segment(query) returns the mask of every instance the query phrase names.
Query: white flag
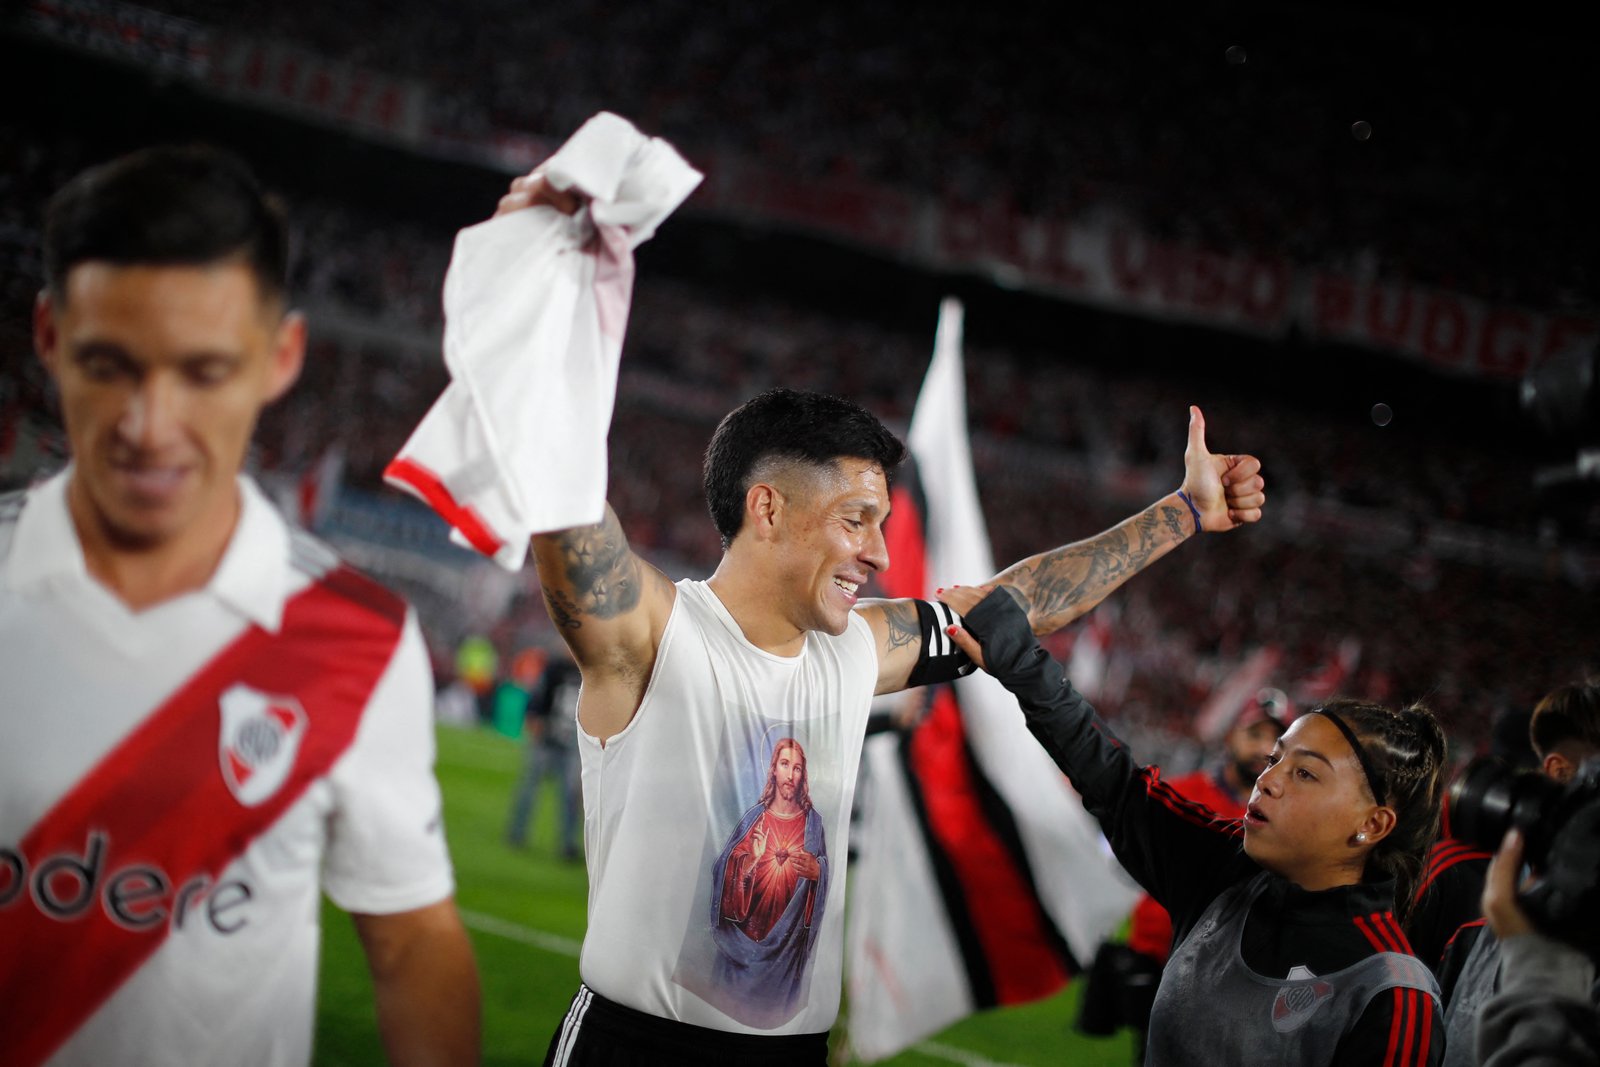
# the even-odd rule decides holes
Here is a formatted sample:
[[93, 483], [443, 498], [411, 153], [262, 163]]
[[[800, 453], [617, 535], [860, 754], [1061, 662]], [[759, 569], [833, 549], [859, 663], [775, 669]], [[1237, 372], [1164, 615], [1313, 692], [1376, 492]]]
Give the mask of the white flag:
[[[864, 756], [865, 782], [847, 931], [849, 1041], [853, 1055], [868, 1062], [891, 1055], [978, 1009], [1039, 999], [1056, 991], [1092, 958], [1099, 944], [1127, 914], [1138, 892], [1109, 856], [1099, 831], [1066, 780], [1028, 731], [1014, 699], [989, 675], [976, 673], [934, 693], [930, 714], [911, 736], [888, 734], [869, 738]], [[915, 469], [897, 481], [890, 524], [891, 569], [883, 576], [889, 595], [932, 597], [934, 584], [983, 581], [995, 571], [977, 494], [966, 427], [961, 305], [949, 298], [942, 305], [933, 359], [913, 416], [909, 443]]]

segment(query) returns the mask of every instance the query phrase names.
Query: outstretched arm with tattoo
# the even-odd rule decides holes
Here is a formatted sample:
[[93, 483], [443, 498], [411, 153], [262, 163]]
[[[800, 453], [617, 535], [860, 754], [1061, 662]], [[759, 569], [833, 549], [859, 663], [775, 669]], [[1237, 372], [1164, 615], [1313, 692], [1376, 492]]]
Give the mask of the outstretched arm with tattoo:
[[578, 719], [586, 732], [605, 740], [625, 727], [641, 702], [676, 592], [671, 580], [632, 552], [615, 512], [608, 506], [602, 523], [535, 536], [531, 546], [548, 611], [578, 663], [584, 681]]
[[1259, 520], [1265, 497], [1259, 462], [1254, 456], [1214, 455], [1206, 447], [1204, 417], [1196, 406], [1191, 407], [1183, 487], [1099, 535], [1030, 557], [1010, 566], [985, 584], [1006, 585], [1025, 610], [1036, 635], [1061, 629], [1094, 607], [1121, 584], [1198, 532], [1223, 532]]
[[[987, 580], [986, 585], [1003, 585], [1024, 608], [1036, 635], [1056, 631], [1089, 611], [1120, 585], [1199, 531], [1220, 532], [1259, 520], [1266, 497], [1258, 459], [1245, 455], [1215, 455], [1206, 448], [1204, 416], [1191, 406], [1183, 487], [1099, 535], [1026, 558]], [[930, 626], [919, 615], [915, 600], [864, 602], [860, 610], [872, 626], [878, 641], [880, 669], [878, 693], [892, 692], [918, 683], [913, 674], [927, 658], [923, 648]]]

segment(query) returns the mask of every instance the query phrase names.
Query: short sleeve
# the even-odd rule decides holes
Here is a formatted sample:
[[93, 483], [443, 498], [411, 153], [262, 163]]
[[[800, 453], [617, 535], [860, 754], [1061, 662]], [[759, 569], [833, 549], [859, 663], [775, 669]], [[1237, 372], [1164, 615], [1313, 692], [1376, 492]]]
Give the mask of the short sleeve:
[[329, 778], [335, 794], [323, 867], [323, 888], [335, 904], [349, 912], [390, 915], [435, 903], [453, 894], [454, 881], [443, 828], [441, 796], [434, 770], [435, 751], [431, 672], [414, 612], [408, 611], [403, 631], [391, 661], [373, 691], [351, 748], [336, 764]]

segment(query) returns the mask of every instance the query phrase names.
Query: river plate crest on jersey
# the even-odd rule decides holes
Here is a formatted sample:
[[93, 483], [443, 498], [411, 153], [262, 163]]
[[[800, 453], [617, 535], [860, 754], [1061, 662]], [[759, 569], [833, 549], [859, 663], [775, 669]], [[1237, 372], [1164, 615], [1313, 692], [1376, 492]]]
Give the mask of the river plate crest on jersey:
[[1318, 978], [1302, 965], [1297, 965], [1289, 971], [1288, 981], [1278, 992], [1272, 1007], [1272, 1020], [1275, 1030], [1280, 1033], [1291, 1033], [1309, 1021], [1323, 1002], [1336, 992], [1331, 984]]
[[223, 693], [219, 700], [221, 723], [219, 742], [219, 760], [224, 781], [235, 798], [248, 808], [259, 805], [276, 793], [287, 779], [307, 727], [306, 713], [295, 698], [265, 693], [243, 685], [235, 685]]

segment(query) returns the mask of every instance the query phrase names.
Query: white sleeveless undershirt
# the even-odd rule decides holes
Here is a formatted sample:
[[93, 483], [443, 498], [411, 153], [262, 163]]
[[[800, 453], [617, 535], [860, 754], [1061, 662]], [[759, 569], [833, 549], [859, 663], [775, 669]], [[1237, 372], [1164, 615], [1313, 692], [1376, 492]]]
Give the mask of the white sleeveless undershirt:
[[[825, 1031], [834, 1023], [840, 999], [848, 825], [865, 725], [879, 667], [869, 623], [853, 612], [844, 635], [810, 632], [799, 655], [783, 658], [755, 647], [705, 582], [681, 581], [645, 696], [629, 726], [602, 745], [587, 733], [580, 736], [590, 889], [587, 930], [579, 966], [584, 983], [605, 997], [657, 1016], [733, 1032], [785, 1034]], [[768, 847], [761, 863], [749, 859], [750, 841], [777, 747], [792, 738], [803, 752], [810, 803], [803, 848], [817, 858], [818, 876], [796, 879], [787, 848]], [[776, 924], [757, 942], [724, 906], [726, 881], [746, 874], [745, 896], [768, 889], [767, 910], [784, 909]], [[730, 863], [728, 858], [742, 841], [745, 857]]]

